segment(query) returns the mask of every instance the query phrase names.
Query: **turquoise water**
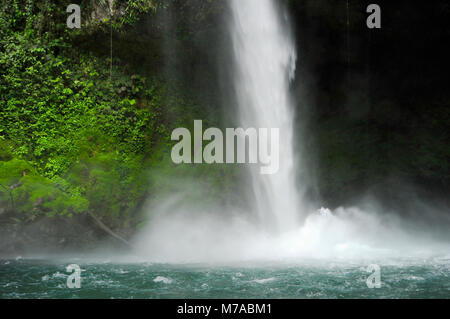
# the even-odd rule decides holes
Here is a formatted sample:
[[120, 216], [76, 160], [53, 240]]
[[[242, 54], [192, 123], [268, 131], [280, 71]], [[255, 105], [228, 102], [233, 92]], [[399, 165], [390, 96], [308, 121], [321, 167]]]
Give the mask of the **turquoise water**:
[[[381, 274], [381, 288], [368, 288], [366, 282], [369, 275], [367, 268], [369, 264], [378, 263], [373, 261], [369, 262], [304, 261], [296, 263], [264, 263], [228, 266], [198, 265], [176, 265], [141, 263], [128, 264], [108, 262], [82, 262], [76, 259], [62, 262], [34, 259], [0, 260], [0, 298], [231, 298], [450, 298], [450, 258], [430, 258], [428, 259], [406, 259], [378, 261]], [[81, 288], [68, 289], [67, 284], [68, 273], [65, 268], [74, 262], [81, 267]]]

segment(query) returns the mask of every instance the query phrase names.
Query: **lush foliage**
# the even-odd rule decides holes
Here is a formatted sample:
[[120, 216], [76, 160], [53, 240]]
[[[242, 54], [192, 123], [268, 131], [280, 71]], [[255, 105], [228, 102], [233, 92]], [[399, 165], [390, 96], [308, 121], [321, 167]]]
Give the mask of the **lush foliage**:
[[[61, 23], [47, 24], [47, 19], [41, 19], [46, 14], [59, 17], [57, 6], [59, 2], [37, 4], [33, 1], [10, 1], [0, 8], [1, 35], [0, 58], [0, 204], [11, 212], [14, 220], [31, 221], [37, 216], [72, 215], [91, 211], [102, 218], [110, 227], [132, 228], [141, 221], [137, 211], [153, 188], [164, 181], [149, 173], [156, 164], [165, 167], [170, 166], [167, 155], [170, 149], [170, 128], [187, 123], [191, 115], [201, 112], [178, 88], [168, 85], [156, 75], [128, 74], [129, 67], [116, 58], [112, 68], [109, 57], [95, 55], [72, 46], [78, 35], [76, 31], [69, 33]], [[141, 14], [155, 9], [153, 1], [129, 1], [125, 9], [122, 22], [130, 24]]]

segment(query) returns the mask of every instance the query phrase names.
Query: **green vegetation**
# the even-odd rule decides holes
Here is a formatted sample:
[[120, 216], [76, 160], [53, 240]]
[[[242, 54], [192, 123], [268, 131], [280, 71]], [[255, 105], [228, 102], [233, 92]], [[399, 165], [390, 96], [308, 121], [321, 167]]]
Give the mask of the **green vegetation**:
[[[91, 211], [111, 228], [132, 231], [144, 218], [139, 214], [140, 208], [153, 189], [164, 188], [164, 181], [171, 175], [184, 175], [187, 170], [182, 167], [175, 168], [168, 156], [171, 147], [170, 134], [173, 128], [190, 122], [194, 117], [205, 113], [181, 87], [167, 82], [157, 73], [129, 73], [137, 67], [115, 58], [112, 70], [110, 57], [78, 48], [75, 44], [87, 39], [93, 43], [100, 32], [102, 38], [108, 39], [108, 19], [91, 28], [87, 35], [78, 30], [71, 31], [65, 29], [65, 3], [61, 1], [29, 1], [9, 0], [2, 3], [0, 9], [0, 75], [0, 207], [6, 207], [8, 219], [19, 223], [31, 221], [38, 217], [64, 216], [68, 218]], [[154, 1], [139, 1], [117, 2], [123, 14], [114, 19], [114, 28], [119, 32], [126, 32], [121, 29], [139, 21], [139, 15], [155, 11], [159, 5]], [[193, 170], [194, 174], [206, 174], [209, 181], [220, 187], [224, 170], [203, 167], [197, 170]], [[152, 171], [152, 167], [166, 168], [164, 177]], [[210, 192], [221, 193], [218, 189], [211, 188]]]
[[[197, 184], [188, 201], [206, 203], [226, 200], [233, 187], [242, 187], [234, 167], [207, 165], [174, 165], [170, 160], [170, 134], [175, 127], [191, 127], [194, 119], [202, 119], [205, 126], [223, 127], [232, 120], [233, 112], [221, 113], [222, 95], [228, 88], [217, 80], [226, 76], [228, 61], [224, 47], [229, 44], [221, 24], [226, 0], [115, 0], [112, 17], [108, 0], [80, 0], [82, 11], [82, 29], [69, 30], [66, 26], [68, 0], [4, 0], [0, 4], [0, 227], [7, 224], [6, 229], [42, 220], [73, 220], [94, 214], [107, 226], [126, 235], [131, 235], [144, 220], [144, 203], [184, 190], [182, 181], [195, 180]], [[325, 0], [288, 0], [299, 50], [297, 77], [291, 87], [296, 105], [298, 135], [303, 137], [300, 162], [309, 164], [307, 172], [315, 182], [308, 192], [328, 205], [340, 205], [377, 187], [389, 195], [394, 192], [387, 182], [394, 180], [416, 183], [445, 196], [450, 186], [449, 109], [447, 75], [448, 45], [441, 40], [449, 31], [448, 26], [432, 29], [431, 21], [446, 21], [450, 7], [443, 1], [436, 7], [423, 4], [417, 14], [403, 14], [399, 4], [383, 4], [383, 11], [393, 14], [381, 30], [368, 32], [365, 23], [365, 5], [356, 1], [340, 2]], [[229, 108], [234, 100], [228, 96]]]

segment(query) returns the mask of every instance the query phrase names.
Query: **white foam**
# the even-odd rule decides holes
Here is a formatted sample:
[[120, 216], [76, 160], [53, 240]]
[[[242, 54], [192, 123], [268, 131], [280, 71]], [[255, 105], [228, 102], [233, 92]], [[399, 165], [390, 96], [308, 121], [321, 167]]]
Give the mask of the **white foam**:
[[259, 284], [263, 284], [271, 282], [276, 280], [276, 278], [272, 277], [271, 278], [259, 279], [252, 280], [252, 282], [255, 282]]
[[174, 281], [170, 278], [169, 278], [161, 276], [157, 276], [153, 281], [159, 283], [170, 284]]

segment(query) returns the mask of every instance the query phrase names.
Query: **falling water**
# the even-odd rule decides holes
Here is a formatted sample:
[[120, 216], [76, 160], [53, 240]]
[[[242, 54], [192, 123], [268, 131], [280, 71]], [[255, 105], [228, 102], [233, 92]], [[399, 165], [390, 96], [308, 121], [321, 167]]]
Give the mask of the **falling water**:
[[[295, 44], [290, 36], [288, 20], [275, 0], [229, 0], [230, 16], [228, 23], [233, 59], [231, 70], [238, 112], [239, 125], [243, 128], [279, 128], [279, 171], [271, 175], [261, 175], [258, 166], [249, 166], [251, 178], [252, 207], [259, 218], [258, 222], [254, 221], [253, 215], [237, 207], [218, 204], [214, 207], [190, 206], [184, 200], [184, 191], [174, 194], [168, 201], [151, 208], [151, 219], [148, 225], [134, 240], [135, 254], [153, 262], [175, 263], [196, 262], [227, 262], [263, 260], [302, 260], [306, 258], [386, 258], [403, 254], [407, 256], [427, 254], [433, 248], [437, 251], [448, 251], [448, 244], [441, 244], [409, 230], [407, 226], [393, 215], [384, 216], [371, 208], [367, 211], [355, 207], [332, 210], [307, 208], [315, 204], [302, 200], [302, 186], [296, 188], [295, 177], [299, 166], [294, 159], [294, 135], [293, 108], [290, 101], [289, 86], [294, 76], [296, 61]], [[200, 187], [196, 182], [182, 181], [186, 194]]]
[[295, 179], [293, 141], [293, 118], [292, 109], [289, 97], [289, 84], [295, 74], [296, 53], [293, 41], [290, 36], [288, 23], [273, 0], [230, 0], [231, 16], [229, 23], [229, 28], [231, 35], [234, 59], [233, 80], [237, 100], [240, 123], [244, 128], [252, 127], [261, 128], [279, 128], [280, 138], [279, 152], [280, 156], [279, 171], [271, 175], [262, 175], [255, 169], [251, 170], [253, 191], [255, 196], [255, 209], [259, 214], [262, 226], [267, 229], [282, 232], [298, 226], [298, 194], [295, 187]]

